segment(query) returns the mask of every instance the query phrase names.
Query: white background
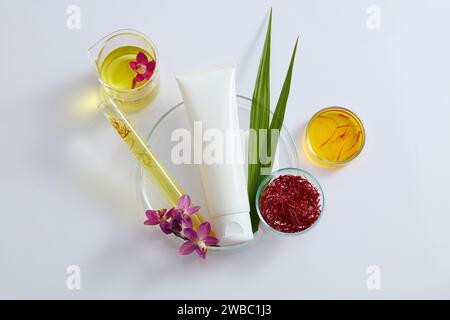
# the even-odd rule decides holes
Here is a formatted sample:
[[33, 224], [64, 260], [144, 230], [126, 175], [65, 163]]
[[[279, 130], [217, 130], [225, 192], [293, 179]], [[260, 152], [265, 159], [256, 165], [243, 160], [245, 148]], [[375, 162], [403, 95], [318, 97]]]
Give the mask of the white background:
[[[46, 1], [0, 0], [0, 106], [2, 115], [0, 129], [0, 298], [239, 298], [450, 298], [450, 215], [448, 162], [450, 157], [450, 88], [449, 1], [365, 1], [229, 1]], [[301, 36], [285, 123], [297, 142], [308, 118], [320, 108], [330, 105], [343, 105], [353, 110], [363, 119], [367, 132], [367, 144], [359, 158], [342, 170], [326, 171], [313, 167], [301, 156], [301, 166], [318, 177], [326, 192], [327, 208], [318, 226], [299, 238], [282, 238], [271, 234], [253, 247], [230, 253], [210, 253], [207, 260], [177, 256], [177, 246], [142, 224], [144, 217], [137, 204], [134, 189], [135, 162], [101, 115], [94, 108], [97, 83], [86, 54], [87, 47], [103, 36], [119, 28], [134, 28], [147, 34], [155, 41], [160, 53], [161, 91], [151, 107], [130, 116], [144, 132], [148, 132], [158, 117], [181, 100], [173, 75], [174, 71], [227, 62], [237, 62], [237, 92], [251, 97], [265, 30], [266, 15], [270, 6], [274, 9], [272, 43], [272, 99], [276, 102], [297, 33]], [[71, 3], [81, 7], [81, 30], [69, 30], [66, 26], [67, 8]], [[81, 290], [68, 290], [66, 269], [70, 264], [81, 267]], [[381, 9], [381, 30], [367, 29], [367, 8], [374, 3]], [[366, 284], [370, 264], [381, 267], [381, 290], [369, 290]]]

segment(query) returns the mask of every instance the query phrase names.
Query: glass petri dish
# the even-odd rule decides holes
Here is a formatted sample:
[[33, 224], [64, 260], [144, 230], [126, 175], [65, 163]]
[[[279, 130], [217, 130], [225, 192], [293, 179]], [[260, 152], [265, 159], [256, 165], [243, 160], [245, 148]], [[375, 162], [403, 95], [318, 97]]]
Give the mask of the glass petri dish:
[[356, 158], [364, 148], [366, 136], [365, 130], [362, 122], [355, 113], [345, 108], [334, 106], [322, 109], [313, 115], [305, 129], [302, 142], [305, 153], [311, 162], [316, 165], [325, 168], [339, 168], [344, 166]]
[[[151, 130], [146, 139], [148, 143], [178, 182], [185, 192], [190, 195], [194, 203], [201, 206], [201, 213], [208, 219], [207, 208], [200, 175], [200, 165], [196, 164], [174, 164], [171, 158], [171, 151], [175, 145], [181, 142], [171, 140], [172, 135], [175, 130], [186, 130], [190, 133], [189, 124], [186, 115], [183, 103], [179, 103], [170, 109], [159, 119]], [[170, 206], [163, 198], [156, 188], [146, 176], [145, 171], [138, 165], [136, 173], [136, 188], [137, 196], [143, 211], [150, 209], [166, 208]], [[280, 133], [280, 138], [277, 151], [277, 155], [274, 162], [273, 170], [285, 167], [299, 167], [299, 162], [297, 148], [293, 139], [286, 128], [284, 126]], [[250, 115], [251, 99], [237, 95], [237, 99], [239, 122], [240, 128], [244, 130], [248, 130]], [[237, 249], [254, 243], [264, 235], [264, 226], [260, 224], [259, 229], [254, 236], [254, 240], [242, 243], [224, 246], [210, 247], [209, 250], [224, 250]], [[245, 141], [244, 151], [247, 152], [247, 138]], [[174, 241], [182, 241], [180, 238], [173, 237]]]
[[[274, 172], [270, 175], [265, 178], [261, 183], [257, 191], [256, 198], [256, 206], [258, 215], [260, 219], [267, 229], [276, 233], [277, 234], [285, 236], [294, 236], [302, 234], [308, 231], [314, 227], [318, 223], [322, 216], [324, 211], [325, 202], [325, 198], [323, 190], [320, 184], [316, 178], [306, 171], [298, 168], [284, 168]], [[282, 175], [288, 175], [301, 176], [307, 180], [318, 190], [319, 194], [320, 213], [316, 220], [308, 227], [306, 229], [293, 233], [288, 233], [277, 230], [266, 222], [260, 210], [260, 200], [263, 193], [265, 189], [270, 183], [272, 181]]]

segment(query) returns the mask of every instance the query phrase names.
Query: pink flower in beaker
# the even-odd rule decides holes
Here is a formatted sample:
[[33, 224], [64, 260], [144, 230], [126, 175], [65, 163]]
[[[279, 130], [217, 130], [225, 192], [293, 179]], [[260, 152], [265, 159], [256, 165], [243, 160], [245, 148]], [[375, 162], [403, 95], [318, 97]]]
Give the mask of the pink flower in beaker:
[[130, 61], [129, 64], [132, 70], [137, 73], [133, 80], [132, 86], [133, 90], [135, 88], [137, 83], [145, 81], [150, 79], [153, 74], [154, 71], [156, 66], [156, 62], [153, 60], [149, 61], [147, 57], [144, 53], [140, 51], [137, 55], [135, 61]]

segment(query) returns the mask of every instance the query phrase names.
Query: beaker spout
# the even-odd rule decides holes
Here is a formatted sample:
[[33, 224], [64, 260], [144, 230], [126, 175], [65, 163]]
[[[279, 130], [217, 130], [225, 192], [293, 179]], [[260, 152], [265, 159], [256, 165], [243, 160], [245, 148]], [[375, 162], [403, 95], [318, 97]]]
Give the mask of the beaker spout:
[[104, 41], [102, 38], [101, 40], [97, 42], [89, 48], [87, 52], [89, 60], [91, 64], [91, 65], [97, 73], [97, 76], [99, 72], [98, 67], [98, 59], [101, 49], [102, 51]]

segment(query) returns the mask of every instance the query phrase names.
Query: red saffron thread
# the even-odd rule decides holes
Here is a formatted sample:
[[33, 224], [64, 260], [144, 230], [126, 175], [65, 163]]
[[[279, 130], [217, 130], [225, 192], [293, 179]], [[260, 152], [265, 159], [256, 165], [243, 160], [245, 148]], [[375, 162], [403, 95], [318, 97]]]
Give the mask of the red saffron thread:
[[346, 137], [347, 132], [348, 128], [346, 128], [343, 134], [340, 135], [340, 138], [343, 139]]
[[335, 134], [337, 130], [336, 128], [335, 128], [332, 134], [319, 146], [319, 148], [325, 146], [331, 139]]
[[321, 213], [320, 198], [320, 193], [314, 185], [306, 179], [300, 176], [290, 175], [281, 175], [269, 183], [262, 195], [260, 201], [260, 211], [264, 221], [274, 229], [284, 233], [294, 233], [299, 232], [308, 228], [315, 223]]
[[357, 136], [357, 137], [354, 143], [348, 150], [350, 150], [357, 144], [359, 140], [361, 135], [361, 131], [358, 131]]
[[340, 159], [340, 157], [346, 143], [343, 143], [342, 147], [341, 147], [336, 160], [337, 161], [341, 160]]
[[338, 125], [338, 123], [334, 119], [327, 116], [321, 115], [319, 115], [318, 118], [321, 118], [330, 120], [336, 124], [337, 127]]

